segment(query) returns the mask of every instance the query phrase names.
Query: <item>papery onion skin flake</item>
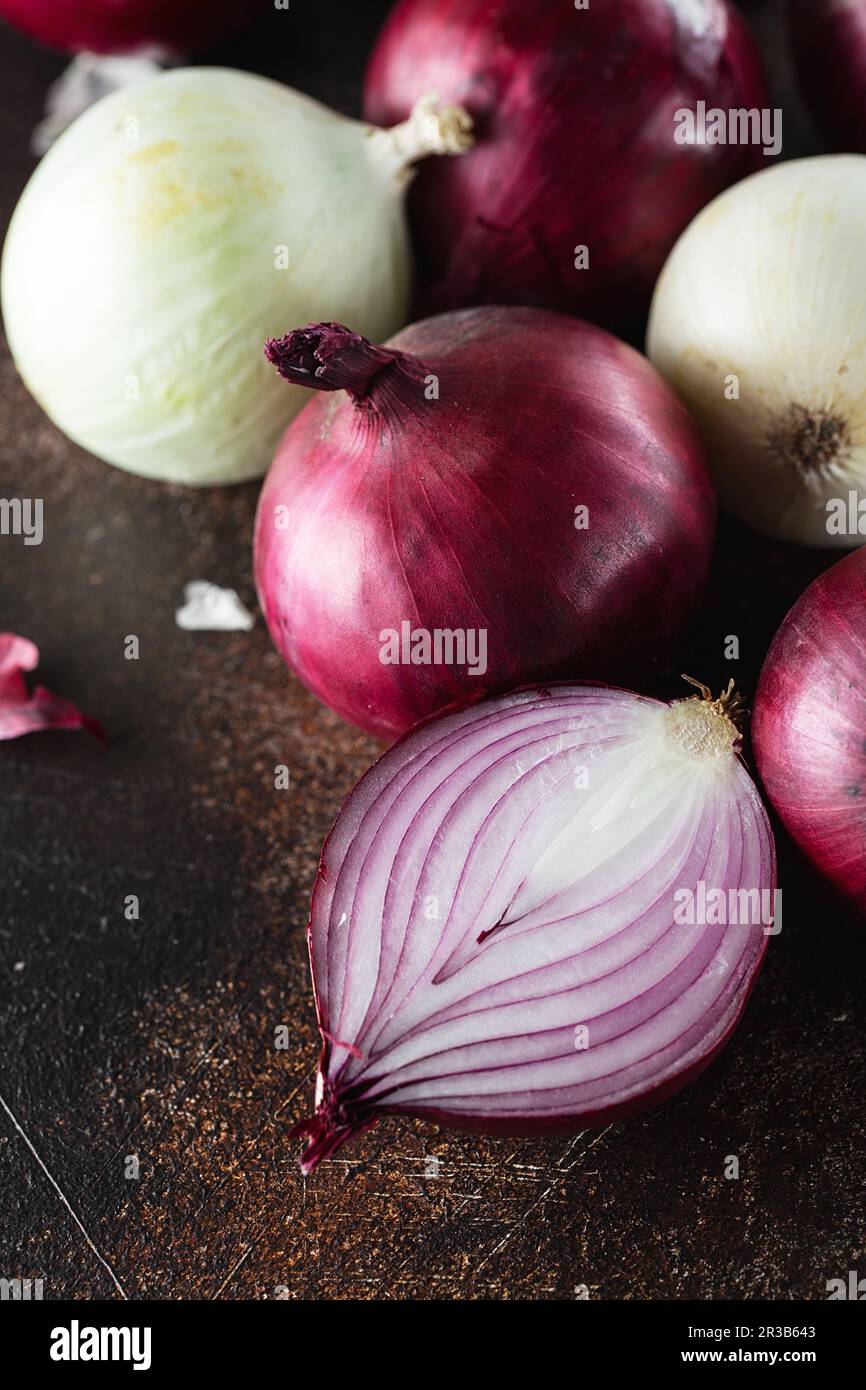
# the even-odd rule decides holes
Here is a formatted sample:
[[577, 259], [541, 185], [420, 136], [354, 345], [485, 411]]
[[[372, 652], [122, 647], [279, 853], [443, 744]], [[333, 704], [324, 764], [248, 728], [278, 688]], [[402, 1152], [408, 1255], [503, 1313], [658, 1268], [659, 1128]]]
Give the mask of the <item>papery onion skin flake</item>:
[[768, 796], [790, 834], [814, 864], [861, 913], [866, 911], [866, 552], [862, 548], [834, 565], [811, 584], [788, 614], [775, 637], [764, 664], [754, 702], [752, 737], [758, 769]]
[[678, 242], [657, 281], [646, 338], [649, 357], [682, 398], [703, 435], [721, 505], [747, 524], [775, 538], [820, 547], [852, 548], [866, 540], [866, 304], [866, 156], [830, 155], [783, 162], [740, 182], [700, 213]]
[[49, 730], [86, 730], [105, 743], [105, 733], [98, 721], [82, 713], [76, 705], [41, 686], [28, 691], [26, 674], [36, 669], [39, 663], [39, 650], [33, 642], [16, 634], [0, 632], [0, 741]]
[[312, 316], [348, 317], [376, 339], [394, 332], [406, 319], [412, 261], [402, 205], [411, 163], [429, 152], [464, 149], [471, 138], [464, 112], [436, 111], [423, 99], [407, 124], [392, 131], [373, 130], [269, 79], [228, 69], [191, 68], [173, 70], [106, 97], [77, 119], [39, 163], [13, 215], [2, 258], [3, 316], [12, 354], [23, 379], [43, 409], [70, 438], [102, 459], [140, 475], [196, 486], [235, 483], [264, 474], [282, 431], [307, 397], [278, 383], [260, 355], [262, 340]]
[[764, 109], [769, 105], [759, 54], [745, 20], [726, 0], [600, 0], [580, 9], [568, 0], [403, 0], [394, 8], [374, 50], [365, 82], [365, 117], [379, 124], [403, 119], [421, 90], [465, 105], [476, 122], [478, 145], [458, 169], [437, 160], [421, 171], [409, 198], [411, 221], [425, 292], [419, 306], [424, 313], [482, 303], [519, 303], [564, 310], [614, 326], [646, 309], [655, 279], [675, 239], [699, 209], [730, 184], [763, 164], [762, 148], [754, 144], [677, 143], [676, 114], [687, 109]]
[[[312, 324], [270, 344], [267, 353], [282, 375], [320, 390], [287, 431], [262, 490], [256, 526], [255, 565], [259, 599], [274, 641], [289, 666], [316, 695], [350, 722], [388, 739], [455, 699], [508, 689], [534, 680], [576, 677], [628, 681], [671, 652], [698, 607], [710, 560], [716, 510], [700, 442], [686, 411], [644, 358], [600, 328], [540, 309], [483, 307], [435, 317], [411, 326], [379, 348], [339, 324]], [[435, 649], [438, 634], [453, 634], [466, 651]]]
[[735, 699], [703, 696], [667, 704], [608, 686], [557, 685], [531, 688], [434, 718], [407, 734], [371, 769], [351, 793], [326, 841], [312, 899], [308, 944], [323, 1045], [314, 1115], [293, 1131], [308, 1140], [300, 1163], [306, 1173], [385, 1112], [425, 1116], [457, 1128], [512, 1135], [571, 1131], [622, 1117], [665, 1098], [697, 1075], [715, 1058], [737, 1023], [759, 970], [775, 917], [775, 848], [766, 812], [739, 755]]

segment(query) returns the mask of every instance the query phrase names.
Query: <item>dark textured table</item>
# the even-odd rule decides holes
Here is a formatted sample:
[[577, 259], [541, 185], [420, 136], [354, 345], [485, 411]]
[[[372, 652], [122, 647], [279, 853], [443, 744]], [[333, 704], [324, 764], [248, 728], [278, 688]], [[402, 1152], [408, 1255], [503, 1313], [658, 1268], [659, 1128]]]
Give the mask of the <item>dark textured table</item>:
[[[0, 494], [45, 498], [45, 543], [0, 538], [0, 627], [30, 636], [43, 648], [42, 680], [102, 719], [111, 739], [105, 751], [85, 735], [45, 734], [0, 747], [0, 1277], [43, 1277], [46, 1298], [227, 1299], [291, 1297], [572, 1299], [584, 1285], [592, 1298], [824, 1299], [827, 1281], [865, 1264], [863, 1199], [865, 937], [779, 836], [786, 914], [742, 1026], [721, 1058], [697, 1083], [660, 1108], [626, 1123], [553, 1141], [496, 1141], [456, 1135], [412, 1121], [387, 1121], [304, 1181], [285, 1133], [310, 1103], [317, 1043], [303, 932], [320, 843], [344, 795], [378, 750], [287, 678], [259, 620], [252, 634], [184, 634], [173, 620], [185, 581], [200, 577], [236, 587], [251, 606], [250, 545], [256, 486], [193, 493], [128, 477], [75, 449], [49, 424], [21, 385], [4, 349], [0, 362]], [[834, 557], [772, 544], [726, 522], [721, 529], [711, 590], [679, 667], [717, 686], [733, 674], [750, 694], [770, 637], [793, 599]], [[330, 3], [269, 15], [244, 39], [208, 58], [268, 72], [354, 113], [362, 63], [386, 4]], [[0, 226], [4, 227], [32, 166], [27, 137], [61, 60], [0, 29]], [[786, 152], [817, 148], [791, 92], [771, 0], [753, 7], [786, 108]], [[677, 694], [676, 669], [648, 678], [650, 693]], [[740, 662], [722, 657], [727, 634], [741, 637]], [[291, 768], [290, 790], [274, 791], [275, 764]], [[140, 660], [124, 660], [124, 636], [140, 636]], [[139, 895], [140, 920], [125, 920], [126, 895]], [[739, 1156], [740, 1180], [725, 1180], [726, 1155]], [[289, 1049], [274, 1047], [278, 1025], [288, 1026]], [[128, 1155], [139, 1159], [140, 1177], [128, 1178]]]

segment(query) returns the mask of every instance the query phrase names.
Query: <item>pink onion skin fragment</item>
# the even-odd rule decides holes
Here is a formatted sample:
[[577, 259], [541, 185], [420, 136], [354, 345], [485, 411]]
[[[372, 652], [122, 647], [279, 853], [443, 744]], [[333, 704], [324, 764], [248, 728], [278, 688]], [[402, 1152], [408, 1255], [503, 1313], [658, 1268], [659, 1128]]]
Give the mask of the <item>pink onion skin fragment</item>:
[[[273, 640], [286, 663], [315, 695], [351, 723], [388, 740], [457, 699], [499, 692], [533, 681], [588, 677], [630, 684], [673, 650], [698, 607], [708, 571], [715, 525], [715, 501], [698, 432], [678, 398], [643, 357], [598, 327], [537, 309], [488, 307], [439, 316], [411, 326], [377, 349], [338, 325], [312, 325], [288, 335], [294, 367], [283, 362], [282, 373], [319, 389], [285, 433], [261, 493], [254, 542], [258, 596]], [[415, 629], [485, 631], [487, 650], [483, 674], [452, 664], [382, 664], [380, 633], [400, 632], [405, 621]], [[576, 508], [588, 508], [589, 527], [576, 529]], [[438, 381], [438, 400], [424, 396], [428, 378]], [[361, 378], [354, 398], [345, 388], [355, 373]], [[274, 361], [281, 361], [280, 343], [268, 347]]]
[[866, 0], [788, 0], [795, 58], [799, 79], [812, 114], [820, 130], [834, 151], [866, 153]]
[[866, 547], [853, 551], [814, 581], [789, 612], [775, 637], [764, 664], [754, 702], [752, 736], [757, 766], [768, 796], [790, 834], [814, 864], [861, 913], [866, 911]]
[[85, 715], [71, 702], [55, 695], [41, 686], [28, 693], [24, 674], [35, 670], [39, 663], [39, 650], [30, 640], [10, 633], [0, 633], [0, 740], [8, 740], [28, 734], [50, 730], [86, 730], [104, 742], [105, 734], [101, 724]]
[[264, 7], [265, 0], [0, 0], [0, 17], [31, 37], [50, 46], [71, 52], [85, 51], [103, 54], [132, 54], [155, 50], [178, 55], [201, 49], [239, 28]]
[[[559, 309], [614, 326], [646, 308], [657, 276], [676, 239], [698, 212], [727, 187], [763, 165], [759, 146], [675, 143], [675, 111], [705, 102], [708, 108], [765, 108], [769, 103], [759, 52], [743, 16], [725, 0], [604, 0], [579, 11], [567, 0], [402, 0], [391, 13], [370, 59], [365, 86], [364, 115], [376, 125], [403, 121], [420, 93], [436, 90], [443, 101], [463, 104], [475, 121], [477, 147], [459, 161], [435, 160], [419, 171], [410, 193], [409, 206], [423, 287], [421, 309], [432, 312], [480, 303], [519, 303]], [[576, 247], [589, 248], [589, 268], [575, 268]]]
[[[348, 798], [325, 844], [313, 896], [308, 936], [318, 1018], [323, 1040], [315, 1113], [292, 1132], [308, 1141], [300, 1163], [306, 1173], [384, 1113], [415, 1114], [457, 1129], [512, 1136], [571, 1132], [626, 1117], [672, 1095], [706, 1068], [723, 1048], [742, 1014], [767, 948], [768, 920], [682, 923], [674, 919], [674, 893], [706, 883], [728, 894], [752, 889], [772, 900], [776, 883], [775, 850], [766, 812], [733, 742], [713, 771], [678, 758], [652, 781], [646, 760], [657, 758], [659, 729], [673, 707], [610, 687], [565, 684], [531, 688], [441, 715], [409, 732], [367, 773]], [[589, 767], [585, 804], [574, 801], [573, 773]], [[590, 1045], [575, 1048], [576, 1027], [587, 1026]], [[433, 895], [438, 918], [425, 916]]]

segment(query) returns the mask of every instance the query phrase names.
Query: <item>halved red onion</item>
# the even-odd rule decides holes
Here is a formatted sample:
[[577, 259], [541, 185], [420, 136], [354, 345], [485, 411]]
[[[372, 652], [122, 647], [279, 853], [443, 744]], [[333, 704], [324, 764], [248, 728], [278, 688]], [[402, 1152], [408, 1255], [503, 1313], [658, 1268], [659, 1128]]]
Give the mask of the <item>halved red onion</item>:
[[758, 768], [769, 797], [791, 835], [823, 874], [850, 900], [866, 912], [866, 546], [851, 553], [813, 582], [787, 615], [769, 650], [755, 697], [752, 736]]
[[371, 769], [352, 792], [326, 841], [312, 900], [309, 945], [323, 1047], [314, 1116], [294, 1129], [309, 1140], [300, 1164], [306, 1173], [382, 1113], [400, 1111], [483, 1132], [513, 1134], [565, 1131], [605, 1122], [659, 1101], [702, 1071], [720, 1050], [739, 1018], [763, 958], [774, 909], [775, 859], [771, 828], [757, 792], [738, 756], [732, 697], [694, 697], [670, 705], [607, 686], [555, 685], [524, 690], [439, 717], [409, 732]]
[[37, 668], [39, 661], [39, 651], [35, 644], [27, 639], [11, 633], [0, 633], [0, 740], [12, 739], [26, 734], [52, 729], [85, 729], [104, 741], [104, 731], [98, 722], [83, 714], [72, 702], [57, 696], [43, 687], [37, 687], [29, 694], [24, 674]]

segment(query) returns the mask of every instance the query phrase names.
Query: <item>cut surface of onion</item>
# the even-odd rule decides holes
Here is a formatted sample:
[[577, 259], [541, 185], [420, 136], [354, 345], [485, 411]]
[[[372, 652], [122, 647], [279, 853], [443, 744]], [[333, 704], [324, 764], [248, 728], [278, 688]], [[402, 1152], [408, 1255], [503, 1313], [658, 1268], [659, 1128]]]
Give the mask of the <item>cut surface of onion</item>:
[[861, 328], [866, 310], [866, 263], [861, 255], [866, 229], [866, 158], [859, 155], [835, 155], [785, 162], [742, 181], [702, 211], [679, 240], [657, 282], [648, 331], [648, 356], [685, 402], [703, 434], [721, 504], [746, 523], [773, 537], [816, 546], [853, 547], [866, 538], [866, 517], [859, 530], [859, 508], [866, 503], [866, 339]]
[[455, 1127], [507, 1134], [569, 1131], [621, 1117], [667, 1096], [709, 1065], [739, 1018], [762, 961], [772, 918], [775, 862], [772, 834], [760, 798], [737, 754], [739, 736], [729, 695], [713, 702], [707, 694], [668, 704], [600, 685], [533, 687], [441, 716], [409, 732], [368, 772], [349, 797], [326, 842], [312, 899], [309, 946], [323, 1048], [314, 1116], [294, 1128], [309, 1141], [300, 1163], [306, 1173], [384, 1111], [426, 1116]]

